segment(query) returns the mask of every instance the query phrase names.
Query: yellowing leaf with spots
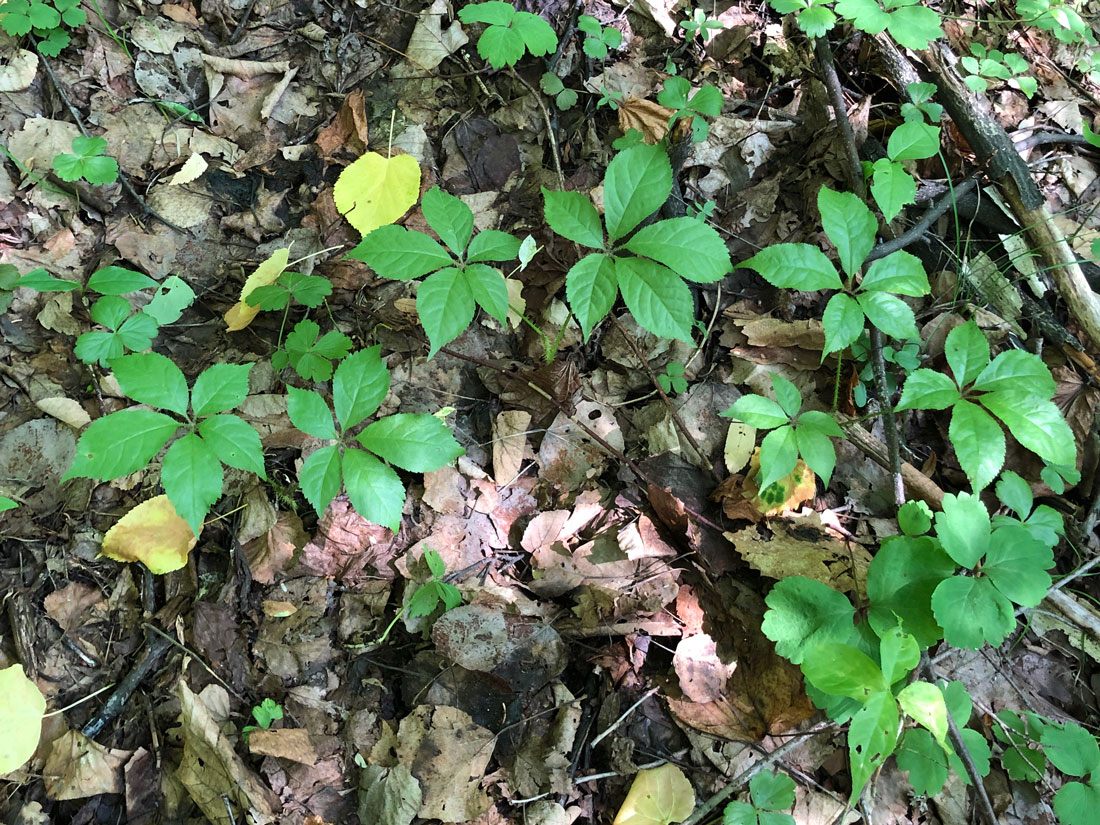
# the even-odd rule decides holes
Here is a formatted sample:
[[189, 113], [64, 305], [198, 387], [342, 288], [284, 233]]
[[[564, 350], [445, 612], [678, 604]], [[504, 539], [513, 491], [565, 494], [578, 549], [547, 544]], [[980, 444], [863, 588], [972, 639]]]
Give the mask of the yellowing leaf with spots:
[[636, 776], [627, 795], [612, 825], [668, 825], [673, 822], [679, 822], [690, 816], [695, 806], [695, 795], [691, 784], [679, 767], [666, 763], [658, 768], [641, 770]]
[[258, 288], [272, 285], [287, 267], [289, 259], [289, 248], [278, 250], [262, 263], [257, 268], [247, 279], [241, 291], [240, 299], [224, 316], [228, 331], [238, 331], [247, 327], [260, 311], [258, 306], [253, 306], [246, 303], [245, 298]]
[[765, 516], [776, 516], [788, 510], [796, 510], [805, 502], [813, 499], [816, 493], [816, 475], [807, 466], [802, 459], [798, 459], [795, 467], [789, 475], [777, 481], [760, 491], [756, 483], [759, 478], [759, 448], [757, 448], [750, 461], [750, 470], [742, 486], [745, 498], [751, 500], [754, 506]]
[[381, 226], [394, 223], [414, 205], [419, 195], [421, 171], [415, 159], [409, 155], [397, 155], [387, 158], [372, 152], [362, 156], [344, 169], [334, 185], [333, 196], [337, 208], [361, 234], [365, 235]]
[[105, 535], [101, 550], [102, 555], [117, 561], [129, 562], [138, 561], [143, 563], [155, 574], [161, 574], [180, 569], [186, 565], [189, 551], [195, 546], [197, 539], [186, 521], [179, 516], [167, 496], [161, 495], [143, 502], [132, 509], [115, 524]]
[[46, 707], [45, 699], [35, 684], [25, 676], [21, 665], [14, 665], [0, 671], [0, 776], [17, 769], [30, 759], [38, 745], [41, 731], [41, 723]]

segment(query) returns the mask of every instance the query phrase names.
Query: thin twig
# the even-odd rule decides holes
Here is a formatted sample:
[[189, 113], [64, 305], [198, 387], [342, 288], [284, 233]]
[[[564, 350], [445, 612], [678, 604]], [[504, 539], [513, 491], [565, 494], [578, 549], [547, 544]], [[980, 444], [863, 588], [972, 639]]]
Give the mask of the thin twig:
[[866, 187], [854, 132], [846, 110], [843, 89], [835, 65], [832, 49], [827, 39], [823, 37], [814, 38], [815, 54], [822, 69], [824, 82], [835, 114], [836, 122], [842, 136], [848, 164], [849, 181], [853, 192], [863, 200], [866, 196]]
[[658, 692], [659, 688], [652, 688], [644, 694], [615, 720], [609, 727], [592, 739], [589, 747], [594, 748], [606, 737], [616, 730], [631, 714], [636, 709], [646, 700]]
[[634, 337], [628, 333], [617, 318], [612, 315], [612, 322], [631, 348], [639, 362], [649, 377], [670, 413], [677, 428], [684, 436], [703, 463], [705, 469], [710, 472], [716, 481], [720, 481], [713, 465], [695, 438], [686, 426], [672, 401], [664, 390]]
[[899, 507], [905, 503], [906, 496], [903, 478], [896, 415], [890, 402], [883, 349], [883, 335], [880, 329], [872, 323], [870, 335], [872, 354], [872, 366], [876, 388], [884, 417], [884, 429], [890, 467], [893, 480], [895, 504]]
[[510, 68], [511, 75], [522, 84], [533, 96], [542, 114], [549, 144], [551, 148], [552, 159], [561, 190], [565, 191], [565, 181], [561, 164], [559, 146], [548, 109], [541, 94], [528, 83], [514, 68]]

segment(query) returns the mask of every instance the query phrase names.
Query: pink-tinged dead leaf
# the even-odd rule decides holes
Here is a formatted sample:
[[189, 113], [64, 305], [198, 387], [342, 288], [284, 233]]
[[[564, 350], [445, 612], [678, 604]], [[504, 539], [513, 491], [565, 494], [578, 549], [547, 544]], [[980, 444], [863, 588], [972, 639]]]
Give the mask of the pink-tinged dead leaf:
[[424, 795], [418, 816], [427, 819], [437, 819], [446, 823], [465, 822], [479, 816], [489, 809], [491, 801], [481, 787], [483, 776], [494, 748], [495, 738], [491, 731], [474, 723], [468, 714], [454, 707], [421, 705], [402, 720], [398, 731], [396, 752], [399, 761], [419, 780]]
[[474, 511], [487, 516], [494, 531], [487, 533], [487, 542], [492, 547], [500, 549], [510, 548], [511, 544], [510, 536], [512, 528], [516, 521], [538, 512], [538, 504], [531, 492], [538, 482], [532, 477], [526, 476], [516, 480], [506, 488], [499, 488], [491, 481], [484, 479], [471, 479], [470, 486], [475, 496]]
[[683, 624], [685, 637], [702, 632], [705, 614], [695, 590], [692, 586], [681, 584], [678, 591], [675, 606], [675, 613]]
[[466, 510], [469, 481], [454, 467], [449, 465], [424, 474], [424, 487], [423, 502], [434, 511], [443, 515], [460, 515]]
[[688, 699], [698, 703], [717, 701], [725, 692], [726, 681], [737, 665], [723, 663], [717, 653], [715, 641], [707, 634], [702, 633], [684, 638], [677, 645], [673, 659], [673, 665], [678, 677], [681, 690]]
[[308, 731], [301, 729], [258, 729], [249, 732], [249, 749], [252, 754], [276, 757], [307, 765], [313, 765], [319, 758]]
[[68, 800], [88, 797], [106, 793], [116, 794], [123, 792], [122, 768], [132, 752], [105, 748], [74, 729], [54, 740], [43, 770], [47, 795], [54, 800]]
[[45, 612], [65, 631], [70, 631], [80, 626], [84, 615], [94, 606], [103, 604], [106, 600], [98, 588], [88, 584], [74, 581], [63, 588], [47, 595], [44, 600]]
[[611, 407], [592, 401], [584, 401], [578, 404], [573, 417], [560, 412], [545, 433], [538, 455], [541, 479], [561, 496], [579, 488], [584, 481], [598, 477], [611, 459], [604, 449], [593, 441], [587, 431], [576, 424], [573, 419], [583, 421], [588, 429], [594, 432], [618, 451], [624, 450], [624, 438]]
[[230, 811], [237, 822], [246, 821], [246, 817], [258, 815], [266, 821], [272, 821], [281, 808], [280, 800], [243, 761], [237, 754], [233, 745], [222, 732], [218, 719], [224, 706], [228, 707], [228, 696], [220, 686], [211, 686], [196, 696], [181, 679], [178, 686], [181, 703], [180, 730], [184, 752], [175, 776], [209, 820], [214, 823], [230, 825]]
[[348, 585], [379, 578], [392, 582], [394, 574], [390, 566], [394, 550], [394, 536], [391, 530], [367, 521], [356, 512], [345, 496], [339, 496], [332, 502], [318, 526], [316, 536], [302, 548], [299, 566], [303, 571], [313, 575], [334, 578]]
[[243, 548], [253, 577], [256, 581], [266, 585], [274, 583], [277, 575], [283, 572], [289, 567], [295, 553], [307, 544], [309, 535], [303, 529], [301, 519], [291, 511], [280, 512], [274, 526], [264, 534], [247, 543]]
[[132, 509], [111, 528], [104, 537], [101, 554], [116, 561], [128, 562], [141, 561], [155, 574], [161, 574], [180, 569], [186, 565], [190, 550], [195, 546], [197, 539], [186, 521], [179, 516], [166, 495], [161, 495], [143, 502]]

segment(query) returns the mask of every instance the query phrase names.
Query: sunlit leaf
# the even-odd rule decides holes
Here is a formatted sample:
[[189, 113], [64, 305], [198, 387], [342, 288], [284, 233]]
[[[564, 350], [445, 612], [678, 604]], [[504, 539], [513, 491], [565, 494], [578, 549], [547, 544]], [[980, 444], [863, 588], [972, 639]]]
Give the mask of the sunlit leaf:
[[695, 805], [695, 795], [691, 784], [680, 768], [669, 763], [656, 768], [639, 771], [612, 825], [666, 825], [686, 819], [692, 812]]
[[36, 685], [26, 677], [20, 664], [0, 670], [0, 777], [18, 768], [30, 759], [38, 745], [46, 702]]
[[366, 235], [378, 227], [394, 223], [417, 201], [420, 185], [420, 167], [411, 155], [398, 155], [388, 158], [369, 151], [343, 170], [333, 187], [333, 197], [337, 208], [362, 235]]
[[246, 280], [241, 290], [239, 301], [225, 314], [224, 319], [227, 324], [227, 331], [238, 331], [247, 327], [260, 311], [258, 306], [249, 305], [245, 300], [255, 289], [273, 284], [283, 272], [289, 262], [289, 248], [278, 250], [263, 262], [257, 268]]

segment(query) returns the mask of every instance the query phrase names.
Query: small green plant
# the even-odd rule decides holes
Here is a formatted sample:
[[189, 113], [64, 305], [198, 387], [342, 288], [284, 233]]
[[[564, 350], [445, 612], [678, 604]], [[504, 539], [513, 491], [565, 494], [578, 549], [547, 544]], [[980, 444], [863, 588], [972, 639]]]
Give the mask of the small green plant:
[[518, 11], [509, 3], [497, 0], [466, 5], [457, 13], [462, 23], [485, 23], [487, 27], [480, 36], [477, 43], [478, 54], [495, 69], [515, 65], [523, 57], [525, 50], [535, 57], [540, 57], [552, 52], [557, 48], [558, 42], [556, 34], [551, 26], [536, 14]]
[[258, 433], [242, 419], [227, 412], [242, 403], [248, 394], [248, 376], [252, 365], [214, 364], [197, 377], [189, 393], [185, 375], [170, 359], [157, 353], [142, 353], [113, 358], [109, 362], [121, 390], [128, 398], [156, 409], [128, 408], [95, 420], [84, 430], [77, 444], [75, 459], [62, 480], [83, 477], [106, 481], [119, 478], [142, 469], [183, 428], [186, 432], [169, 446], [162, 463], [160, 479], [166, 493], [178, 514], [186, 520], [196, 537], [200, 534], [206, 513], [222, 494], [224, 465], [266, 477], [262, 447]]
[[839, 17], [847, 20], [856, 28], [869, 34], [876, 34], [887, 31], [897, 43], [907, 48], [926, 49], [930, 42], [943, 36], [940, 15], [932, 9], [919, 4], [916, 0], [853, 0], [837, 0], [833, 9], [828, 8], [832, 0], [768, 0], [770, 6], [781, 14], [795, 13], [798, 27], [809, 37], [822, 37], [836, 25]]
[[[76, 291], [95, 292], [104, 295], [89, 308], [90, 319], [107, 329], [84, 332], [77, 340], [74, 352], [85, 364], [98, 363], [105, 368], [111, 359], [126, 353], [148, 349], [162, 326], [176, 322], [195, 299], [194, 291], [178, 276], [171, 276], [160, 284], [143, 274], [118, 266], [108, 266], [94, 273], [83, 288], [78, 282], [51, 277], [44, 268], [36, 269], [17, 279], [10, 285], [32, 288], [42, 292], [65, 292]], [[129, 301], [121, 296], [151, 288], [157, 290], [151, 301], [140, 311], [134, 311]]]
[[823, 186], [817, 196], [825, 233], [837, 248], [842, 269], [848, 277], [843, 284], [835, 266], [819, 248], [808, 244], [792, 243], [774, 245], [759, 252], [741, 265], [754, 270], [775, 287], [808, 290], [837, 289], [825, 307], [822, 319], [825, 335], [823, 356], [850, 346], [863, 332], [867, 321], [891, 337], [902, 341], [919, 338], [912, 309], [898, 295], [917, 297], [928, 294], [930, 288], [923, 266], [916, 257], [904, 251], [897, 251], [873, 262], [857, 283], [863, 262], [873, 247], [878, 225], [872, 213], [860, 199], [851, 193], [840, 193]]
[[604, 180], [604, 220], [589, 199], [580, 193], [543, 190], [546, 222], [556, 233], [595, 252], [582, 257], [566, 274], [566, 297], [585, 337], [607, 315], [620, 293], [637, 322], [656, 335], [690, 341], [695, 304], [685, 280], [708, 284], [721, 279], [731, 268], [728, 252], [721, 237], [712, 227], [688, 217], [660, 220], [633, 231], [668, 199], [672, 185], [672, 167], [663, 148], [640, 143], [618, 153], [609, 163]]
[[428, 275], [418, 286], [416, 303], [418, 314], [430, 341], [430, 357], [464, 331], [472, 321], [478, 305], [502, 324], [506, 323], [508, 308], [508, 291], [504, 276], [485, 262], [502, 262], [516, 259], [521, 242], [507, 232], [488, 230], [473, 235], [474, 218], [471, 210], [463, 201], [436, 187], [424, 194], [421, 206], [426, 220], [448, 248], [442, 246], [428, 235], [393, 225], [382, 226], [367, 234], [349, 255], [366, 263], [382, 277], [398, 280], [410, 280]]
[[1010, 87], [1020, 90], [1030, 99], [1037, 90], [1037, 80], [1033, 77], [1025, 76], [1029, 69], [1028, 63], [1020, 55], [1013, 53], [1005, 53], [995, 49], [991, 50], [979, 43], [970, 43], [970, 55], [960, 58], [960, 64], [967, 74], [962, 78], [970, 88], [981, 95], [988, 90], [990, 80], [1006, 81]]
[[601, 60], [607, 57], [610, 49], [618, 49], [622, 43], [622, 33], [614, 27], [602, 27], [597, 19], [591, 16], [582, 14], [578, 18], [577, 26], [580, 31], [586, 35], [582, 47], [585, 54], [594, 59]]
[[[940, 130], [935, 124], [942, 114], [942, 106], [929, 102], [935, 87], [930, 84], [914, 83], [909, 88], [912, 101], [901, 105], [905, 121], [892, 132], [886, 147], [887, 157], [863, 163], [864, 174], [871, 179], [870, 193], [887, 221], [893, 220], [904, 205], [915, 203], [916, 181], [903, 164], [908, 161], [919, 160], [935, 156], [939, 152]], [[925, 115], [932, 120], [932, 124], [924, 122]]]
[[103, 154], [107, 148], [107, 142], [104, 138], [79, 136], [72, 139], [73, 154], [59, 154], [53, 158], [53, 169], [61, 179], [67, 182], [74, 182], [82, 179], [93, 185], [111, 184], [118, 180], [119, 168], [116, 159]]
[[19, 506], [17, 502], [5, 496], [0, 496], [0, 512], [3, 512], [17, 508]]
[[1048, 368], [1037, 355], [1021, 350], [1006, 350], [991, 360], [988, 341], [974, 322], [970, 321], [953, 329], [945, 339], [945, 356], [952, 376], [929, 369], [917, 369], [906, 380], [897, 410], [918, 409], [951, 410], [949, 436], [961, 466], [976, 492], [984, 489], [999, 472], [1005, 460], [1006, 441], [999, 419], [1021, 444], [1055, 467], [1073, 469], [1076, 459], [1075, 440], [1069, 426], [1051, 399], [1055, 390], [1055, 383]]
[[681, 118], [691, 118], [693, 142], [704, 142], [709, 134], [709, 124], [704, 117], [717, 117], [721, 112], [723, 98], [717, 88], [709, 84], [703, 84], [700, 89], [689, 97], [690, 83], [682, 77], [674, 76], [667, 78], [662, 89], [657, 95], [658, 104], [675, 110], [668, 123], [670, 129]]
[[[303, 495], [320, 516], [334, 497], [344, 488], [357, 512], [368, 520], [398, 531], [405, 498], [405, 487], [393, 466], [412, 472], [430, 472], [452, 461], [464, 452], [445, 423], [435, 416], [423, 414], [398, 414], [375, 420], [353, 436], [351, 430], [377, 411], [389, 390], [390, 376], [380, 356], [379, 345], [353, 353], [342, 360], [332, 376], [332, 410], [318, 392], [288, 386], [287, 409], [291, 422], [301, 431], [316, 438], [337, 442], [317, 449], [306, 458], [298, 477]], [[339, 435], [333, 424], [333, 409], [340, 428]]]
[[702, 8], [696, 8], [688, 19], [681, 23], [684, 30], [686, 39], [690, 40], [699, 36], [705, 45], [717, 31], [723, 30], [724, 25], [716, 19], [710, 19]]
[[[864, 332], [851, 346], [851, 353], [854, 360], [862, 365], [858, 373], [859, 382], [852, 388], [854, 406], [861, 407], [867, 403], [868, 397], [867, 388], [873, 381], [872, 349], [869, 336]], [[921, 365], [918, 342], [911, 341], [905, 343], [899, 348], [883, 345], [882, 350], [883, 360], [888, 364], [896, 365], [906, 377]], [[887, 372], [887, 391], [892, 396], [897, 389], [898, 384], [893, 372]]]
[[1024, 23], [1053, 33], [1058, 40], [1067, 43], [1084, 43], [1096, 45], [1096, 41], [1089, 24], [1083, 19], [1078, 10], [1079, 3], [1068, 0], [1017, 0], [1016, 11]]
[[308, 319], [298, 322], [291, 333], [287, 335], [283, 346], [272, 355], [272, 366], [277, 370], [281, 370], [289, 364], [299, 376], [308, 381], [328, 381], [333, 375], [333, 363], [347, 356], [354, 344], [347, 335], [333, 329], [320, 336], [320, 326]]
[[282, 706], [270, 698], [264, 698], [260, 704], [253, 707], [251, 712], [256, 724], [243, 726], [242, 733], [247, 744], [248, 736], [251, 732], [259, 729], [268, 730], [274, 721], [283, 719], [284, 713]]
[[836, 462], [836, 456], [831, 437], [843, 437], [843, 432], [833, 417], [822, 411], [802, 411], [802, 395], [794, 384], [777, 374], [771, 374], [776, 401], [759, 395], [744, 395], [720, 415], [734, 418], [754, 427], [771, 431], [763, 440], [760, 447], [760, 476], [758, 483], [762, 499], [768, 486], [790, 474], [795, 468], [799, 457], [818, 475], [827, 486]]
[[605, 106], [609, 107], [612, 111], [616, 111], [623, 100], [624, 96], [623, 92], [612, 90], [605, 86], [601, 86], [600, 91], [600, 98], [597, 102], [597, 108]]
[[566, 111], [576, 104], [578, 97], [577, 92], [564, 86], [562, 79], [552, 72], [547, 71], [543, 74], [540, 80], [540, 87], [544, 93], [553, 98], [559, 110]]
[[684, 365], [676, 362], [669, 362], [665, 368], [665, 373], [657, 376], [658, 383], [666, 394], [675, 395], [686, 391], [688, 385], [684, 373]]
[[442, 603], [444, 612], [451, 610], [461, 604], [461, 594], [455, 586], [444, 580], [446, 570], [444, 562], [437, 552], [429, 548], [424, 551], [423, 558], [429, 569], [431, 579], [418, 585], [411, 595], [402, 609], [394, 617], [376, 643], [381, 644], [387, 639], [394, 626], [406, 614], [414, 618], [431, 616]]
[[702, 222], [706, 222], [712, 219], [716, 208], [716, 202], [713, 200], [708, 200], [701, 205], [690, 203], [686, 204], [686, 209], [688, 216], [693, 218]]
[[795, 819], [789, 814], [779, 813], [780, 810], [793, 807], [795, 800], [795, 783], [787, 775], [762, 770], [751, 778], [749, 784], [749, 794], [750, 802], [732, 801], [724, 808], [722, 821], [723, 825], [795, 825]]
[[0, 25], [9, 35], [20, 36], [32, 33], [37, 40], [37, 47], [45, 56], [56, 57], [70, 43], [71, 37], [66, 28], [73, 29], [86, 23], [86, 13], [79, 8], [80, 0], [9, 0], [0, 4]]

